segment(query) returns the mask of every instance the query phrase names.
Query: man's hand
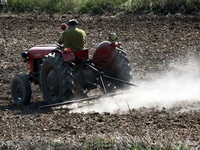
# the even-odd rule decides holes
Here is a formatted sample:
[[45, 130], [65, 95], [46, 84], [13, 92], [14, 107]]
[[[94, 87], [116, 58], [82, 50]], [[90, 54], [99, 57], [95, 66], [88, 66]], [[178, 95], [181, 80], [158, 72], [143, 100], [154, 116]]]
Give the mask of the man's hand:
[[61, 24], [61, 28], [64, 32], [65, 31], [67, 27], [68, 26], [64, 23]]
[[61, 50], [65, 49], [64, 48], [64, 46], [59, 44], [60, 43], [55, 44], [57, 45], [56, 49]]

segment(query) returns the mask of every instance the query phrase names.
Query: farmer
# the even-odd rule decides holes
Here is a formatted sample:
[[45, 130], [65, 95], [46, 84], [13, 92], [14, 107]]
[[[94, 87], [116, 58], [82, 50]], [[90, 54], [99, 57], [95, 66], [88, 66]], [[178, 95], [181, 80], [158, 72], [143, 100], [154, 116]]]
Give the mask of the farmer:
[[86, 45], [86, 34], [83, 30], [78, 28], [77, 25], [78, 27], [78, 21], [76, 19], [72, 19], [68, 21], [68, 27], [66, 30], [66, 25], [65, 27], [62, 23], [61, 29], [65, 30], [62, 34], [61, 38], [58, 41], [59, 44], [64, 44], [64, 48], [70, 48], [72, 52], [73, 51], [77, 51], [85, 49]]

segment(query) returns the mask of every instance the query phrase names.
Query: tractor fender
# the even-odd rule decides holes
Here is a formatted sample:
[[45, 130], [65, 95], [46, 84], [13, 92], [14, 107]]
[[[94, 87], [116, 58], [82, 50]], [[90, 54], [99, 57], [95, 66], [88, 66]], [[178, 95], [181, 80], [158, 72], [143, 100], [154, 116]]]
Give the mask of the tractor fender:
[[105, 70], [109, 69], [110, 66], [117, 55], [118, 53], [116, 46], [114, 45], [109, 41], [104, 41], [100, 43], [97, 47], [93, 55], [93, 62], [95, 65], [96, 66], [101, 68]]
[[61, 54], [63, 58], [64, 62], [71, 62], [75, 61], [75, 57], [73, 53], [70, 51], [66, 51], [56, 50], [56, 49], [51, 52], [53, 53], [61, 53]]

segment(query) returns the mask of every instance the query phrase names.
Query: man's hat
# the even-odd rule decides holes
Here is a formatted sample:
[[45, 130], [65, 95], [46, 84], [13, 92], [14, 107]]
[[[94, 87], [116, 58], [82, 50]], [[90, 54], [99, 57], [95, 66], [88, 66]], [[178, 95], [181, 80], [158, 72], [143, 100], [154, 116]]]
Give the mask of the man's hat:
[[68, 21], [68, 24], [69, 26], [78, 25], [78, 21], [76, 19], [72, 19]]

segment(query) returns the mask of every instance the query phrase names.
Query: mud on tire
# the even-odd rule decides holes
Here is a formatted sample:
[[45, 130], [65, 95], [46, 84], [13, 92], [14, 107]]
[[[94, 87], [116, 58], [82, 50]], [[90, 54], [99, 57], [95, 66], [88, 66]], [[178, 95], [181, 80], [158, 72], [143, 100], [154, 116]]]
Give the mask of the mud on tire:
[[74, 77], [72, 73], [73, 71], [71, 67], [66, 63], [64, 61], [60, 53], [51, 53], [44, 58], [41, 70], [40, 77], [41, 83], [41, 87], [43, 92], [43, 96], [46, 101], [50, 104], [61, 102], [65, 100], [69, 100], [74, 94]]
[[18, 105], [26, 105], [30, 103], [32, 91], [31, 90], [31, 86], [29, 81], [26, 76], [27, 75], [22, 74], [18, 74], [14, 76], [11, 83], [11, 92], [12, 98], [15, 104], [16, 103]]

